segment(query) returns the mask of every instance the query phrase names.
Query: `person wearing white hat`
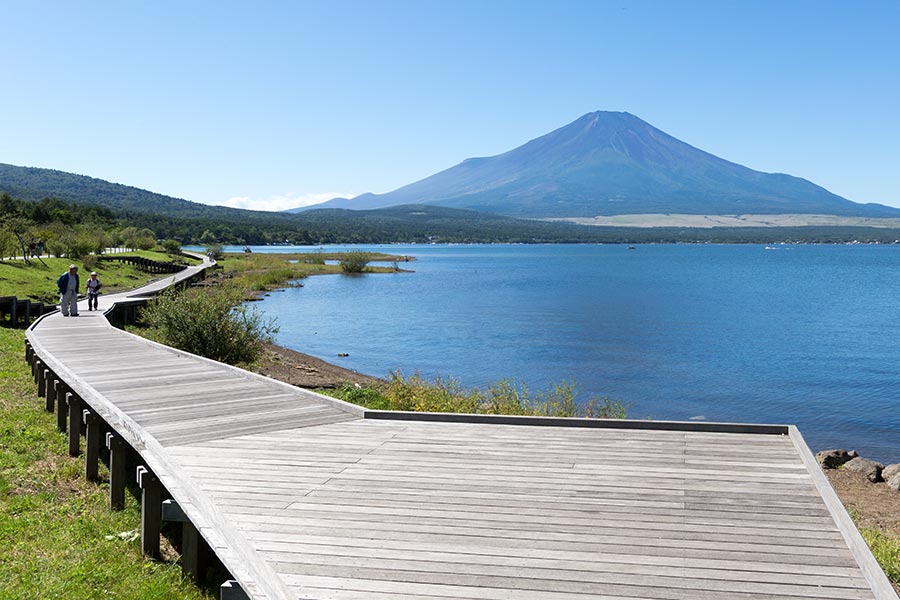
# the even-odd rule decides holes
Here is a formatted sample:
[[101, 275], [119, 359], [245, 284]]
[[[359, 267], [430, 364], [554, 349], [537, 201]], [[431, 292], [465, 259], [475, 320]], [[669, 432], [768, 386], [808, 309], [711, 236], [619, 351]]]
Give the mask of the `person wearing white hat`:
[[62, 274], [57, 280], [57, 284], [61, 298], [60, 303], [61, 312], [64, 317], [73, 316], [78, 316], [77, 298], [79, 283], [78, 269], [76, 265], [71, 264], [67, 272]]
[[99, 291], [102, 286], [102, 284], [98, 278], [97, 272], [93, 271], [90, 273], [90, 277], [86, 282], [86, 286], [88, 301], [88, 311], [97, 310], [97, 308]]

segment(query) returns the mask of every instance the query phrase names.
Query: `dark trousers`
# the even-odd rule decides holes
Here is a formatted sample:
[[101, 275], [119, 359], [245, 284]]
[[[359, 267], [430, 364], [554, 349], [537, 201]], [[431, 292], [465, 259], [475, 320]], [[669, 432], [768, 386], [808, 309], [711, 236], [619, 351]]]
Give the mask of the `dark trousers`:
[[87, 296], [88, 302], [88, 310], [97, 310], [98, 298], [98, 293], [90, 293], [89, 291]]

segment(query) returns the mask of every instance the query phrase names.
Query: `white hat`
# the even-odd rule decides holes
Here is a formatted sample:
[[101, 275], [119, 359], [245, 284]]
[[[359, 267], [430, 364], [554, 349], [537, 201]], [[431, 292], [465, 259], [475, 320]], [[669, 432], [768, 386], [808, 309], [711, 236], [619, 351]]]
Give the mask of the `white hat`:
[[77, 269], [77, 266], [74, 264], [70, 264], [69, 269], [69, 270], [74, 269], [78, 270]]
[[92, 276], [97, 275], [97, 272], [95, 271], [93, 271], [89, 274]]

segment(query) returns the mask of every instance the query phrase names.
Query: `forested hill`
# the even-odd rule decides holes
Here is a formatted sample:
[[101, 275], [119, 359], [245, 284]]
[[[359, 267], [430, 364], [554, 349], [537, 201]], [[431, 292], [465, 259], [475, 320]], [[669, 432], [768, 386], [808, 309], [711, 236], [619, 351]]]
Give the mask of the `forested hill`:
[[258, 244], [291, 242], [301, 244], [346, 243], [426, 242], [436, 240], [455, 242], [558, 242], [599, 241], [596, 228], [530, 221], [471, 211], [431, 206], [396, 207], [376, 211], [315, 210], [300, 214], [253, 211], [205, 205], [95, 178], [48, 169], [21, 167], [0, 163], [0, 194], [6, 193], [18, 200], [38, 202], [48, 198], [89, 206], [97, 206], [112, 210], [124, 223], [153, 230], [159, 238], [174, 238], [187, 243], [201, 241]]
[[0, 163], [0, 193], [7, 192], [14, 198], [33, 201], [45, 198], [54, 198], [66, 201], [106, 207], [118, 212], [132, 213], [137, 212], [161, 214], [177, 217], [260, 220], [270, 221], [282, 217], [279, 213], [252, 211], [202, 204], [172, 197], [130, 186], [113, 183], [100, 179], [51, 169], [23, 167]]

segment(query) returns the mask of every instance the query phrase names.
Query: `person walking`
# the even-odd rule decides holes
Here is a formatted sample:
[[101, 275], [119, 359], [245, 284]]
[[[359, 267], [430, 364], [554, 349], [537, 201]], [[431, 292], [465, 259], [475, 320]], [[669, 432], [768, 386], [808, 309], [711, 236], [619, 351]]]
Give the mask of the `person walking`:
[[98, 278], [97, 272], [93, 271], [90, 273], [90, 277], [86, 282], [86, 287], [88, 302], [88, 310], [90, 311], [97, 310], [99, 290], [102, 286], [102, 284]]
[[57, 284], [61, 298], [61, 312], [64, 317], [70, 316], [78, 316], [77, 298], [79, 283], [78, 268], [72, 263], [67, 272], [62, 274], [57, 280]]

